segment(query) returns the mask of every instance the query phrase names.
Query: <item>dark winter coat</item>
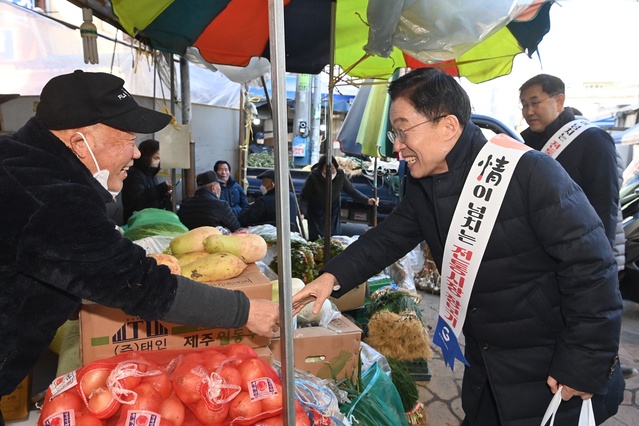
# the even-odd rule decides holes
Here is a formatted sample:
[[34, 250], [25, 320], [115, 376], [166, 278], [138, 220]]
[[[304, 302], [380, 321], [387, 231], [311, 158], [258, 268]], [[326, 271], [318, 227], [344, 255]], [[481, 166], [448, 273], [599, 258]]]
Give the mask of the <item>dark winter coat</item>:
[[[250, 205], [241, 212], [238, 217], [241, 225], [245, 227], [267, 224], [276, 226], [277, 215], [276, 208], [277, 201], [276, 200], [275, 188], [273, 188], [265, 194], [259, 197]], [[296, 222], [297, 213], [296, 210], [296, 202], [294, 194], [289, 191], [289, 200], [290, 230], [294, 232], [299, 231]]]
[[11, 393], [49, 346], [57, 330], [79, 308], [82, 298], [121, 310], [146, 320], [162, 319], [183, 324], [208, 326], [237, 327], [245, 324], [248, 316], [249, 301], [242, 292], [224, 291], [171, 274], [166, 266], [157, 266], [155, 260], [146, 256], [145, 250], [121, 235], [107, 215], [105, 203], [112, 201], [112, 195], [102, 187], [71, 150], [36, 119], [32, 119], [15, 134], [0, 137], [0, 240], [4, 246], [0, 253], [0, 396]]
[[221, 190], [220, 199], [228, 202], [232, 210], [236, 216], [245, 208], [249, 205], [247, 197], [242, 187], [231, 177], [229, 177], [226, 183], [221, 185]]
[[237, 218], [226, 201], [221, 200], [209, 189], [205, 187], [196, 190], [194, 196], [184, 200], [181, 204], [177, 214], [181, 222], [190, 229], [193, 229], [202, 226], [222, 226], [233, 232], [240, 228], [240, 224]]
[[[300, 196], [300, 210], [307, 220], [310, 241], [315, 241], [324, 235], [324, 214], [326, 202], [326, 179], [316, 165], [314, 165], [304, 184]], [[331, 235], [341, 235], [341, 192], [343, 191], [352, 197], [354, 201], [367, 204], [369, 198], [355, 188], [342, 169], [337, 169], [337, 173], [335, 177], [332, 181], [331, 192], [331, 198], [332, 202], [331, 211]]]
[[172, 211], [172, 204], [169, 192], [170, 188], [165, 181], [159, 184], [156, 176], [160, 169], [158, 168], [145, 167], [138, 165], [134, 165], [128, 169], [122, 190], [123, 218], [125, 225], [129, 218], [136, 212], [148, 208], [154, 208]]
[[[617, 285], [617, 271], [611, 248], [599, 219], [582, 191], [555, 160], [532, 149], [523, 155], [516, 168], [490, 238], [472, 291], [464, 328], [466, 358], [471, 365], [465, 368], [462, 391], [462, 405], [469, 425], [494, 425], [478, 412], [477, 402], [482, 391], [492, 388], [501, 422], [504, 426], [538, 426], [552, 396], [546, 382], [549, 375], [570, 387], [595, 394], [593, 402], [597, 424], [615, 414], [623, 396], [624, 382], [618, 366], [618, 352], [622, 307]], [[470, 122], [446, 159], [450, 171], [421, 179], [408, 178], [406, 196], [384, 222], [367, 232], [322, 269], [335, 275], [342, 287], [332, 295], [339, 296], [403, 256], [423, 240], [428, 244], [437, 266], [441, 270], [445, 241], [460, 194], [473, 161], [486, 141], [479, 128]], [[576, 424], [581, 404], [580, 397], [560, 404], [556, 425]]]
[[[617, 152], [612, 137], [597, 126], [586, 130], [578, 136], [555, 158], [564, 168], [575, 182], [581, 187], [603, 223], [605, 231], [611, 245], [614, 246], [618, 221], [619, 201], [619, 173], [617, 161]], [[562, 126], [575, 119], [573, 112], [565, 109], [552, 124], [547, 126], [543, 132], [534, 132], [528, 128], [521, 133], [525, 143], [533, 149], [540, 150], [547, 142]]]

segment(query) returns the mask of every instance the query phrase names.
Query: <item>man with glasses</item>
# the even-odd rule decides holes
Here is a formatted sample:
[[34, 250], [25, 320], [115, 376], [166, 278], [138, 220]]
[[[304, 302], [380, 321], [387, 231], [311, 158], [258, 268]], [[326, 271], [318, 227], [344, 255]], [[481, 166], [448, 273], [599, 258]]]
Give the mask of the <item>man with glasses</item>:
[[[558, 77], [546, 74], [540, 74], [526, 81], [520, 88], [520, 104], [523, 116], [529, 126], [521, 133], [526, 145], [549, 154], [559, 162], [573, 179], [582, 189], [602, 221], [608, 238], [615, 254], [619, 273], [623, 272], [625, 260], [625, 239], [619, 202], [619, 196], [622, 168], [613, 140], [609, 134], [600, 128], [575, 115], [573, 108], [564, 107], [565, 97], [565, 84]], [[637, 369], [622, 364], [621, 368], [625, 379], [638, 375]]]
[[[462, 387], [463, 425], [539, 425], [553, 396], [563, 386], [556, 424], [567, 425], [577, 424], [583, 400], [591, 399], [597, 425], [614, 414], [623, 399], [624, 380], [617, 366], [622, 302], [617, 288], [615, 259], [602, 225], [583, 192], [555, 160], [501, 134], [487, 142], [480, 128], [470, 121], [471, 104], [467, 94], [454, 78], [434, 68], [422, 68], [408, 73], [390, 84], [390, 120], [395, 153], [406, 161], [409, 171], [404, 198], [381, 224], [369, 230], [326, 264], [319, 277], [293, 296], [293, 312], [314, 301], [313, 311], [318, 312], [327, 297], [342, 295], [425, 241], [442, 276], [440, 314], [433, 340], [441, 349], [447, 363], [454, 367], [456, 358], [466, 363]], [[462, 331], [465, 339], [464, 354], [455, 344]]]

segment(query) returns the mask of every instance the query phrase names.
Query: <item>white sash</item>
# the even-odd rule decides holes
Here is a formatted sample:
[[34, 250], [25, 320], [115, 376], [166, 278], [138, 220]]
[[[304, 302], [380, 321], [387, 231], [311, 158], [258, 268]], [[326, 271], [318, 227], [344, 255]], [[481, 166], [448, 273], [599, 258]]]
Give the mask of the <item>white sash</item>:
[[548, 141], [541, 149], [541, 152], [544, 152], [552, 157], [556, 159], [567, 146], [578, 136], [584, 131], [589, 128], [597, 126], [584, 119], [576, 119], [561, 127]]
[[435, 344], [441, 347], [445, 362], [453, 371], [455, 358], [468, 365], [462, 353], [457, 340], [462, 330], [474, 282], [493, 228], [515, 168], [522, 155], [531, 148], [503, 134], [499, 134], [486, 143], [475, 159], [466, 180], [453, 216], [445, 245], [441, 275], [442, 279], [442, 292], [440, 298], [439, 318], [433, 340]]

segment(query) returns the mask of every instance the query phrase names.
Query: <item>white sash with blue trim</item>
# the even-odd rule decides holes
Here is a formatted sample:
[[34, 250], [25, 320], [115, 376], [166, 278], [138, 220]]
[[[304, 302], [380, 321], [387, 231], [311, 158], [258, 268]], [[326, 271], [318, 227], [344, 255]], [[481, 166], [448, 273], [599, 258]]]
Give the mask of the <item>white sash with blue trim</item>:
[[498, 214], [517, 163], [523, 154], [531, 148], [503, 134], [499, 134], [492, 138], [480, 151], [467, 177], [454, 213], [445, 245], [441, 275], [442, 281], [442, 289], [440, 300], [439, 317], [433, 340], [435, 344], [441, 347], [445, 362], [453, 371], [455, 357], [468, 366], [458, 342], [466, 316], [468, 304], [477, 273]]

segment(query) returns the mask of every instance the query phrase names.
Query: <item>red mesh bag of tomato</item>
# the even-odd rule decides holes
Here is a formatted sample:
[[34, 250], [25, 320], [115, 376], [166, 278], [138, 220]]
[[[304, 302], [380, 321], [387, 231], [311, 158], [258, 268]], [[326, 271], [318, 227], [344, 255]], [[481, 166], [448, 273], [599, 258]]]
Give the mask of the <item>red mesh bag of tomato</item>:
[[169, 350], [153, 352], [129, 352], [91, 363], [80, 369], [58, 378], [49, 387], [37, 426], [56, 426], [71, 425], [84, 426], [157, 425], [159, 421], [163, 426], [236, 425], [251, 425], [260, 420], [282, 414], [282, 394], [281, 383], [278, 373], [260, 358], [252, 348], [242, 343], [227, 346], [197, 350]]

